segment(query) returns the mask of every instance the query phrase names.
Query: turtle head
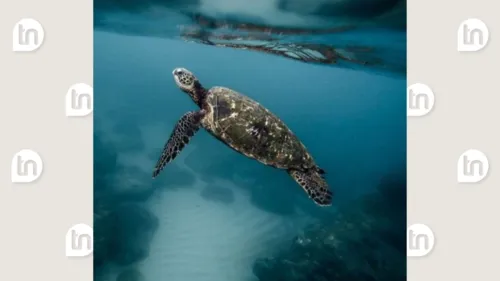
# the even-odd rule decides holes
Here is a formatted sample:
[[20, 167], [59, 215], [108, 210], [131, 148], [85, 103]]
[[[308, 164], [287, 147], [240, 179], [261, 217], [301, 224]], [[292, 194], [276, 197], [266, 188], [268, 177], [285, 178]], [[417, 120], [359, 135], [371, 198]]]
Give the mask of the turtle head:
[[195, 90], [197, 79], [191, 72], [184, 68], [175, 68], [172, 73], [174, 77], [176, 83], [178, 87], [182, 90], [186, 92], [190, 92], [194, 90]]
[[182, 91], [186, 93], [192, 98], [195, 103], [199, 104], [206, 92], [206, 91], [202, 86], [194, 74], [188, 70], [184, 68], [175, 68], [172, 73], [175, 81], [177, 85]]

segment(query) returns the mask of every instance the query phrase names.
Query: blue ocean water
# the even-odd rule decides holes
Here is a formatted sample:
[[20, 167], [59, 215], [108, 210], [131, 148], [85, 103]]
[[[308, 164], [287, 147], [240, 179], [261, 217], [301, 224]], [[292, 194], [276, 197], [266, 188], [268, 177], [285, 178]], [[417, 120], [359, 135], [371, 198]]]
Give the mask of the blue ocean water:
[[[263, 52], [214, 46], [180, 40], [171, 33], [159, 36], [143, 25], [149, 21], [142, 14], [139, 22], [130, 20], [137, 15], [127, 10], [129, 16], [105, 11], [95, 16], [113, 18], [114, 24], [104, 27], [96, 24], [94, 39], [94, 83], [95, 99], [94, 122], [94, 182], [95, 275], [98, 280], [186, 281], [191, 280], [224, 281], [245, 280], [404, 280], [406, 272], [405, 234], [406, 222], [406, 80], [405, 73], [406, 33], [400, 30], [368, 28], [336, 37], [337, 41], [355, 42], [380, 49], [379, 54], [387, 67], [352, 66], [348, 64], [329, 65], [305, 62]], [[151, 178], [152, 170], [177, 120], [186, 112], [197, 108], [189, 97], [178, 89], [172, 76], [172, 69], [182, 66], [192, 71], [205, 87], [225, 86], [238, 91], [261, 103], [282, 119], [304, 143], [318, 163], [327, 173], [326, 178], [334, 193], [333, 207], [319, 208], [285, 172], [264, 166], [233, 151], [201, 129], [177, 158], [155, 180]], [[326, 42], [331, 34], [313, 37]]]

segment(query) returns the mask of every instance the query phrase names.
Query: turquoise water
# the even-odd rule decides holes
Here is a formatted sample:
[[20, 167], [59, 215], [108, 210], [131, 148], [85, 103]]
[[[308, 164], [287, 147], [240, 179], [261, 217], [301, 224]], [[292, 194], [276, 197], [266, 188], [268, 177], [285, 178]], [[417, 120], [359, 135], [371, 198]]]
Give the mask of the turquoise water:
[[[94, 39], [95, 132], [94, 136], [95, 220], [95, 274], [97, 280], [183, 281], [187, 280], [227, 281], [242, 280], [401, 280], [405, 279], [406, 177], [406, 75], [389, 67], [356, 67], [307, 63], [279, 56], [242, 49], [224, 48], [183, 41], [173, 36], [153, 36], [139, 24], [135, 32], [117, 32], [116, 28], [96, 28]], [[195, 73], [205, 87], [226, 86], [245, 94], [259, 102], [279, 116], [305, 144], [320, 166], [327, 171], [326, 179], [335, 193], [332, 207], [320, 208], [311, 201], [302, 190], [285, 172], [264, 166], [231, 150], [204, 131], [200, 131], [176, 159], [155, 180], [151, 179], [152, 170], [175, 123], [186, 112], [196, 109], [195, 104], [175, 84], [171, 72], [175, 67], [184, 67]], [[405, 66], [405, 32], [368, 29], [348, 36], [361, 36], [360, 41], [380, 46], [381, 41], [366, 38], [383, 38], [385, 45], [398, 46], [399, 53], [382, 50], [387, 65]], [[127, 17], [114, 19], [123, 22], [122, 26], [135, 26]]]

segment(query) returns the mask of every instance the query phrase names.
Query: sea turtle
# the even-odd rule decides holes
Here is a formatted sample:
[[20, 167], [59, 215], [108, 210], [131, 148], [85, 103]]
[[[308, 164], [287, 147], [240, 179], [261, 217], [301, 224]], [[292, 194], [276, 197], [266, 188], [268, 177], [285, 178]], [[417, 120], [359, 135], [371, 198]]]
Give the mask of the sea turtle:
[[200, 109], [196, 111], [187, 112], [178, 120], [169, 138], [153, 171], [153, 178], [157, 177], [164, 167], [176, 157], [200, 128], [203, 128], [216, 138], [239, 153], [272, 167], [285, 170], [304, 190], [317, 205], [324, 206], [331, 206], [332, 194], [324, 177], [325, 171], [318, 166], [306, 148], [297, 137], [280, 119], [259, 103], [236, 91], [225, 87], [204, 88], [197, 78], [191, 72], [184, 68], [175, 68], [172, 73], [177, 86], [184, 92], [188, 94]]

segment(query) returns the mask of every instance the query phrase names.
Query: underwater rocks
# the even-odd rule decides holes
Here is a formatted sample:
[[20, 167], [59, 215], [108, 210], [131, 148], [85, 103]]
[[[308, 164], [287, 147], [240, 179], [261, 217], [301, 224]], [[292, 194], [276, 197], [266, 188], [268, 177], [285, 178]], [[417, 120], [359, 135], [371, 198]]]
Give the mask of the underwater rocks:
[[129, 269], [125, 270], [118, 275], [116, 279], [116, 281], [144, 281], [144, 277], [141, 272], [134, 268], [133, 269]]
[[[406, 207], [401, 202], [406, 203], [406, 193], [401, 191], [406, 189], [406, 181], [401, 178], [393, 180], [384, 179], [379, 188], [380, 192], [368, 195], [351, 206], [342, 209], [326, 222], [313, 224], [304, 229], [290, 244], [287, 248], [279, 250], [275, 256], [256, 260], [253, 267], [253, 271], [260, 281], [323, 281], [332, 280], [341, 281], [406, 280], [406, 245], [405, 241], [406, 215]], [[375, 205], [379, 210], [373, 213]], [[404, 215], [394, 215], [390, 213], [401, 213]]]
[[[158, 219], [141, 204], [153, 194], [154, 189], [151, 182], [151, 178], [149, 174], [135, 167], [124, 167], [117, 164], [117, 155], [116, 148], [110, 144], [102, 141], [100, 133], [94, 133], [94, 263], [95, 273], [98, 279], [99, 273], [107, 264], [129, 265], [144, 259], [149, 254], [149, 244], [158, 226]], [[139, 280], [137, 274], [132, 272], [125, 272], [121, 279], [126, 280]]]
[[94, 199], [98, 199], [102, 201], [105, 199], [112, 202], [123, 201], [144, 201], [152, 195], [154, 191], [154, 187], [150, 175], [139, 168], [134, 166], [125, 166], [117, 164], [117, 154], [114, 146], [109, 143], [103, 142], [95, 133], [94, 138]]
[[121, 265], [128, 265], [141, 260], [148, 256], [149, 250], [149, 245], [152, 238], [158, 227], [158, 218], [151, 213], [151, 212], [140, 205], [131, 203], [127, 204], [124, 204], [116, 208], [114, 213], [110, 216], [115, 222], [115, 232], [113, 239], [113, 247], [115, 251], [115, 256], [114, 260]]
[[127, 203], [116, 206], [112, 209], [107, 210], [101, 209], [94, 219], [95, 240], [94, 255], [94, 266], [100, 266], [106, 263], [115, 263], [123, 266], [132, 264], [144, 259], [148, 255], [150, 241], [158, 227], [158, 219], [149, 211], [140, 205], [132, 203]]
[[112, 193], [113, 195], [122, 192], [133, 192], [135, 193], [150, 189], [151, 185], [150, 174], [147, 175], [139, 169], [134, 167], [128, 167], [118, 164], [118, 151], [122, 152], [125, 151], [111, 142], [103, 141], [103, 140], [99, 133], [94, 133], [94, 194], [98, 197], [104, 194]]

